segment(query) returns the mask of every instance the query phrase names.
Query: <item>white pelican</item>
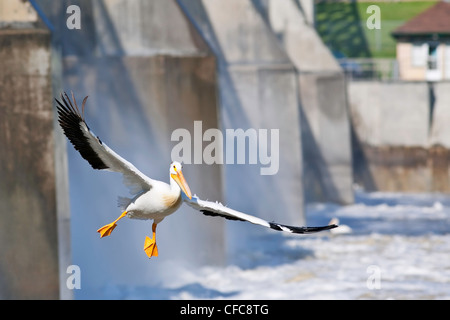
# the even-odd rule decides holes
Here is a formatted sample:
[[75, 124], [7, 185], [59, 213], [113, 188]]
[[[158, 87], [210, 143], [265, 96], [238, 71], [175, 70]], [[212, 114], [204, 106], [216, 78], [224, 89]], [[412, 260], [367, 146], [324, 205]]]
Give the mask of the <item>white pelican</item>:
[[61, 96], [62, 102], [56, 99], [60, 125], [69, 140], [84, 159], [88, 161], [94, 169], [118, 172], [122, 174], [124, 184], [128, 186], [133, 198], [119, 197], [119, 206], [123, 208], [122, 214], [114, 221], [98, 229], [101, 237], [109, 236], [116, 226], [117, 222], [124, 217], [139, 219], [153, 219], [152, 230], [153, 234], [152, 238], [146, 237], [144, 245], [144, 250], [148, 257], [158, 256], [158, 251], [156, 243], [156, 227], [164, 218], [177, 210], [180, 206], [183, 200], [189, 205], [206, 215], [223, 217], [227, 219], [246, 221], [276, 230], [292, 233], [312, 233], [337, 227], [337, 225], [330, 225], [318, 227], [295, 227], [267, 221], [226, 207], [219, 203], [201, 200], [196, 196], [192, 196], [190, 189], [183, 175], [181, 163], [175, 161], [170, 164], [170, 184], [155, 180], [148, 177], [141, 172], [132, 164], [117, 154], [96, 136], [89, 128], [84, 119], [84, 109], [87, 97], [83, 99], [81, 114], [72, 92], [72, 102], [65, 92]]

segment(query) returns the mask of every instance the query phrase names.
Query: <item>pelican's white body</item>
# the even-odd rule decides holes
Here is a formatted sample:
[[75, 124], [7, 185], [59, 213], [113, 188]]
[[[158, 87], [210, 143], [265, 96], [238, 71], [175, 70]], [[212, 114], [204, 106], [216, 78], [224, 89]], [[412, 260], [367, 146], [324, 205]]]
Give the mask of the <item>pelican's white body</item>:
[[128, 204], [124, 209], [127, 213], [127, 217], [134, 219], [141, 219], [145, 220], [149, 219], [153, 219], [155, 223], [159, 223], [167, 216], [175, 212], [180, 206], [182, 202], [181, 190], [177, 183], [170, 177], [170, 185], [161, 181], [153, 180], [153, 184], [151, 189], [141, 194], [130, 200]]

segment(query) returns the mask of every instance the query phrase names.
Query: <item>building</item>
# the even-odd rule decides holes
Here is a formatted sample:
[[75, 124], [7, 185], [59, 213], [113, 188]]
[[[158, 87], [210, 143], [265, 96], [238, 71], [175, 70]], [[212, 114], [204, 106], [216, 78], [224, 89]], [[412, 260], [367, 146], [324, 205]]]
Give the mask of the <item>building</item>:
[[396, 48], [400, 79], [412, 81], [437, 81], [450, 79], [450, 0], [438, 2], [427, 10], [416, 16], [397, 28], [392, 32], [392, 36], [397, 40], [397, 46]]

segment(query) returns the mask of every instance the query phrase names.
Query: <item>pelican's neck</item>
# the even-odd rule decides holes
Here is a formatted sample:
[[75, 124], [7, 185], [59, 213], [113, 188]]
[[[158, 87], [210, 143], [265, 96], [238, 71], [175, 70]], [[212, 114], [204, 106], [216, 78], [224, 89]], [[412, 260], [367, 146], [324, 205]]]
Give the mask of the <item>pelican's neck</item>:
[[170, 188], [172, 192], [179, 194], [181, 194], [181, 189], [177, 182], [170, 176]]

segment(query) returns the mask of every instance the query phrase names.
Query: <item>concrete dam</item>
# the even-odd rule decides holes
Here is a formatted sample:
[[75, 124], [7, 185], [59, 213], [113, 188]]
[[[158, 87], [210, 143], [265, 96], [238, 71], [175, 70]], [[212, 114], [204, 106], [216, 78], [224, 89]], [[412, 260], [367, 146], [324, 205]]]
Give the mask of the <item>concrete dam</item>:
[[[150, 222], [123, 221], [113, 236], [100, 240], [96, 230], [117, 215], [116, 196], [128, 194], [119, 175], [92, 170], [67, 141], [57, 123], [54, 100], [62, 91], [73, 92], [78, 102], [88, 95], [85, 117], [90, 126], [108, 145], [150, 177], [167, 182], [169, 165], [174, 154], [182, 159], [187, 151], [173, 152], [179, 140], [173, 138], [174, 133], [187, 132], [193, 136], [191, 162], [184, 165], [184, 174], [193, 192], [205, 199], [219, 201], [232, 208], [272, 221], [293, 225], [306, 225], [305, 204], [313, 202], [354, 203], [353, 184], [357, 183], [367, 190], [405, 192], [449, 192], [448, 156], [450, 143], [447, 126], [449, 93], [448, 83], [358, 82], [348, 81], [343, 71], [314, 29], [313, 0], [273, 0], [131, 0], [42, 0], [28, 1], [13, 0], [0, 3], [0, 196], [3, 204], [0, 220], [0, 299], [46, 299], [101, 298], [105, 289], [115, 284], [156, 285], [159, 277], [169, 277], [168, 266], [179, 264], [195, 267], [226, 264], [244, 242], [263, 231], [252, 225], [204, 216], [186, 206], [166, 219], [159, 229], [160, 258], [150, 261], [142, 252], [143, 237], [151, 231]], [[209, 154], [224, 161], [208, 162], [203, 156], [214, 139], [206, 138], [207, 132], [224, 137], [222, 147]], [[242, 140], [243, 156], [237, 155], [238, 140], [227, 149], [227, 130], [246, 133]], [[67, 282], [73, 270], [82, 270], [82, 290], [70, 289]], [[261, 174], [261, 170], [269, 157], [278, 164], [274, 174]], [[257, 159], [250, 155], [250, 149], [257, 151]]]

